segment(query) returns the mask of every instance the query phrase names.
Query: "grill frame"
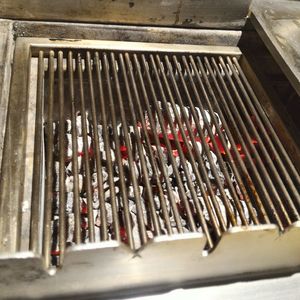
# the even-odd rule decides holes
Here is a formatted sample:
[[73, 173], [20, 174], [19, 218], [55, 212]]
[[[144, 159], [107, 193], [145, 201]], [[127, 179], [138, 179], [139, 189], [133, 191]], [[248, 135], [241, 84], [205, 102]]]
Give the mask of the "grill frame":
[[[266, 235], [264, 240], [266, 244], [260, 245], [261, 249], [256, 247], [249, 252], [246, 248], [245, 251], [245, 256], [241, 256], [246, 262], [253, 250], [258, 252], [258, 257], [261, 260], [259, 265], [262, 271], [272, 268], [276, 269], [287, 266], [294, 268], [295, 265], [299, 264], [298, 257], [296, 257], [295, 249], [299, 249], [299, 243], [294, 241], [294, 235], [298, 236], [299, 230], [299, 223], [296, 223], [290, 226], [289, 232], [283, 235], [281, 239], [278, 239], [279, 246], [276, 246], [278, 250], [276, 254], [278, 257], [278, 265], [275, 265], [268, 260], [264, 261], [268, 256], [266, 254], [273, 250], [272, 241], [280, 236], [277, 230], [276, 226], [270, 225], [245, 228], [234, 228], [224, 235], [219, 246], [226, 250], [227, 247], [227, 256], [223, 253], [218, 255], [222, 257], [221, 261], [224, 262], [229, 255], [227, 266], [227, 268], [233, 263], [238, 253], [228, 251], [236, 243], [243, 243], [245, 240], [245, 245], [248, 238], [247, 233], [252, 233], [255, 241], [263, 233]], [[150, 261], [157, 257], [158, 254], [165, 252], [161, 249], [166, 248], [166, 244], [171, 245], [171, 249], [176, 249], [176, 255], [172, 256], [173, 260], [180, 252], [180, 247], [176, 247], [174, 243], [179, 243], [182, 247], [186, 241], [182, 240], [182, 237], [176, 236], [171, 238], [170, 237], [158, 238], [153, 241], [153, 247], [158, 249], [156, 253], [150, 249], [150, 246], [140, 250], [139, 252], [133, 253], [127, 249], [124, 245], [118, 245], [112, 242], [109, 242], [105, 245], [92, 247], [90, 244], [85, 246], [81, 245], [74, 248], [68, 255], [69, 256], [68, 261], [66, 258], [66, 266], [70, 269], [76, 265], [75, 260], [79, 266], [80, 263], [87, 263], [95, 266], [90, 273], [89, 278], [93, 278], [93, 274], [99, 266], [99, 262], [97, 263], [92, 259], [87, 261], [85, 250], [98, 253], [97, 249], [106, 249], [109, 254], [101, 254], [103, 259], [108, 258], [115, 247], [126, 253], [126, 257], [148, 256], [142, 251], [149, 251]], [[28, 78], [27, 76], [29, 67], [27, 59], [30, 57], [32, 48], [28, 47], [27, 40], [22, 46], [23, 40], [17, 47], [16, 55], [15, 59], [21, 58], [24, 59], [23, 64], [16, 64], [13, 71], [13, 87], [11, 91], [11, 99], [15, 99], [15, 101], [10, 101], [10, 107], [8, 119], [8, 128], [15, 128], [15, 133], [22, 137], [17, 146], [20, 146], [20, 150], [19, 154], [14, 153], [17, 157], [17, 158], [21, 160], [25, 153], [24, 145], [21, 140], [26, 138], [26, 133], [24, 137], [23, 127], [21, 128], [15, 124], [16, 120], [21, 120], [25, 125], [27, 121], [25, 116], [21, 116], [17, 113], [17, 109], [14, 116], [11, 115], [15, 108], [20, 108], [20, 104], [19, 97], [22, 98], [23, 92], [28, 93]], [[203, 279], [215, 277], [217, 273], [219, 278], [226, 276], [230, 276], [241, 272], [253, 272], [258, 270], [252, 266], [244, 265], [243, 265], [242, 261], [236, 269], [226, 270], [226, 266], [221, 268], [222, 270], [214, 268], [213, 274], [203, 274]], [[199, 250], [204, 248], [198, 246], [205, 242], [204, 241], [203, 237], [198, 235], [185, 236], [192, 244], [195, 242], [196, 246], [190, 246], [186, 257], [194, 257], [198, 260]], [[201, 260], [200, 265], [195, 265], [193, 269], [197, 275], [195, 278], [195, 273], [190, 274], [190, 278], [185, 278], [184, 270], [183, 266], [181, 266], [181, 271], [175, 277], [177, 278], [170, 278], [170, 281], [177, 281], [191, 280], [199, 278], [199, 273], [197, 273], [195, 269], [202, 270], [206, 264]], [[151, 264], [149, 262], [145, 262], [139, 265], [139, 272], [137, 273], [144, 274]], [[18, 180], [14, 183], [16, 187], [21, 187], [17, 190], [23, 190], [23, 184], [17, 184], [22, 182], [22, 174], [17, 167], [14, 171], [20, 175], [20, 181]], [[10, 143], [10, 147], [7, 146], [7, 140], [6, 143], [6, 152], [4, 152], [4, 165], [5, 163], [5, 158], [14, 146]], [[136, 284], [141, 286], [150, 283], [150, 277], [146, 277], [141, 284], [141, 282], [136, 282]], [[62, 272], [54, 281], [58, 282], [58, 280], [69, 276], [67, 270], [66, 273]], [[8, 197], [13, 197], [16, 201], [20, 203], [21, 195], [17, 193]], [[281, 260], [279, 259], [285, 253], [292, 253], [294, 256]], [[19, 248], [17, 241], [11, 247], [9, 251], [14, 253], [18, 247]], [[104, 290], [113, 288], [115, 286], [107, 281]], [[211, 266], [217, 267], [218, 261], [212, 262], [212, 256], [208, 268]], [[115, 268], [117, 268], [119, 263], [118, 259], [114, 259]], [[125, 281], [117, 287], [124, 288], [125, 288]], [[156, 283], [164, 282], [160, 276]], [[24, 107], [26, 112], [27, 101], [26, 103], [21, 103]], [[107, 272], [111, 265], [107, 265], [105, 269]], [[154, 268], [152, 270], [152, 275], [158, 270]], [[84, 266], [82, 271], [89, 272]], [[35, 47], [38, 45], [33, 43], [30, 46]], [[28, 132], [27, 139], [31, 136]], [[121, 262], [124, 258], [124, 255], [120, 260]], [[156, 262], [161, 264], [161, 260]], [[7, 134], [11, 133], [8, 129]], [[133, 271], [132, 275], [137, 274]], [[72, 256], [77, 258], [73, 260]], [[30, 168], [30, 166], [26, 166], [26, 168]], [[191, 255], [194, 251], [195, 255]], [[144, 264], [144, 268], [140, 266]], [[25, 76], [23, 78], [20, 74]], [[221, 244], [223, 241], [223, 248]], [[168, 281], [166, 277], [164, 280]], [[17, 236], [18, 232], [15, 233]]]
[[[154, 43], [120, 42], [115, 41], [67, 40], [61, 40], [41, 38], [18, 38], [16, 44], [14, 60], [15, 62], [12, 74], [12, 80], [10, 96], [15, 101], [10, 101], [10, 106], [8, 111], [7, 128], [13, 130], [6, 130], [6, 136], [8, 137], [5, 141], [3, 157], [9, 157], [14, 154], [12, 159], [3, 159], [2, 171], [7, 172], [2, 174], [4, 178], [1, 190], [3, 199], [10, 199], [9, 204], [7, 219], [14, 218], [17, 224], [21, 218], [16, 218], [17, 215], [21, 213], [21, 199], [25, 189], [30, 195], [32, 183], [29, 178], [24, 178], [26, 168], [28, 177], [33, 171], [31, 164], [33, 157], [29, 158], [29, 163], [25, 165], [26, 158], [25, 154], [27, 142], [34, 140], [33, 136], [33, 132], [27, 132], [28, 118], [31, 118], [29, 122], [34, 122], [34, 115], [28, 116], [30, 110], [35, 111], [34, 105], [29, 109], [30, 105], [28, 97], [30, 82], [30, 57], [38, 55], [39, 50], [43, 50], [46, 55], [48, 49], [64, 48], [69, 49], [76, 48], [95, 49], [100, 48], [104, 50], [114, 49], [123, 50], [152, 51], [181, 52], [190, 53], [217, 54], [240, 55], [240, 51], [237, 47], [225, 46], [209, 46], [191, 45], [188, 49], [186, 45], [174, 45]], [[3, 251], [11, 252], [15, 252], [19, 249], [27, 249], [27, 246], [23, 247], [19, 238], [22, 234], [16, 229], [21, 227], [16, 225], [11, 228], [2, 228], [3, 240], [7, 237], [8, 243], [2, 244]], [[15, 178], [13, 191], [18, 191], [10, 195], [8, 185], [11, 178]], [[30, 211], [28, 203], [23, 204], [23, 214]], [[13, 131], [15, 137], [14, 141], [14, 146], [9, 140]], [[0, 224], [2, 225], [8, 223], [3, 220]], [[24, 99], [20, 104], [18, 99]], [[22, 116], [18, 113], [22, 111]], [[11, 164], [12, 160], [15, 163]]]

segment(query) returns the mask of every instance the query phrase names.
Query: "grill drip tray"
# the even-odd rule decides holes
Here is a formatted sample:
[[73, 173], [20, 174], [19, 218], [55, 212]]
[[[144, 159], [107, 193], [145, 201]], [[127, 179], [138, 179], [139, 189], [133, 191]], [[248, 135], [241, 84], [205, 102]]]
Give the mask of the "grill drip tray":
[[[260, 104], [243, 68], [244, 59], [238, 48], [95, 41], [52, 41], [44, 39], [18, 39], [10, 102], [7, 132], [16, 133], [6, 138], [3, 160], [2, 173], [7, 179], [1, 186], [1, 199], [6, 199], [5, 208], [14, 207], [1, 220], [2, 252], [9, 253], [0, 260], [0, 266], [10, 261], [9, 267], [0, 278], [8, 284], [7, 277], [12, 271], [20, 289], [29, 277], [36, 280], [36, 294], [49, 284], [55, 285], [54, 293], [80, 292], [82, 281], [93, 292], [177, 283], [198, 280], [218, 280], [223, 278], [297, 268], [300, 262], [299, 215], [299, 191], [300, 177]], [[17, 266], [21, 261], [24, 265], [21, 272]], [[12, 224], [13, 217], [22, 215]], [[12, 121], [18, 120], [21, 127]], [[9, 160], [13, 164], [7, 169]]]

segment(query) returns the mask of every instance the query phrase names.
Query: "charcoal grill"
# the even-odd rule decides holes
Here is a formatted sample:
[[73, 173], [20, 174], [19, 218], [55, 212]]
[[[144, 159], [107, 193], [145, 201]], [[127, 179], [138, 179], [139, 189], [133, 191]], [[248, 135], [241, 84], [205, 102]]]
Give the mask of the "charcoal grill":
[[[270, 110], [266, 105], [267, 94], [248, 61], [243, 49], [232, 44], [212, 45], [126, 41], [53, 38], [46, 38], [40, 33], [40, 37], [18, 37], [16, 41], [3, 148], [0, 193], [1, 205], [0, 234], [1, 268], [6, 269], [0, 277], [5, 285], [19, 285], [14, 295], [18, 295], [27, 282], [33, 280], [33, 295], [55, 296], [83, 293], [82, 285], [88, 286], [89, 293], [107, 293], [149, 287], [175, 286], [190, 282], [205, 282], [240, 276], [248, 277], [297, 270], [300, 263], [299, 215], [300, 211], [300, 178], [298, 170], [298, 152], [288, 133], [280, 132], [281, 121], [267, 114]], [[49, 285], [55, 286], [55, 290], [48, 290]], [[101, 278], [101, 287], [97, 278]]]

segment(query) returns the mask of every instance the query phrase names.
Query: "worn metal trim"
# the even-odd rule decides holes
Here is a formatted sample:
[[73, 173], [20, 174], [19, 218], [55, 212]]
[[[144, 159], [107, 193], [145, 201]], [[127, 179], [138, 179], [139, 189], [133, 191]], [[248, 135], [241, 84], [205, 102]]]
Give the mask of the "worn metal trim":
[[102, 24], [87, 24], [67, 22], [25, 21], [13, 21], [14, 36], [19, 37], [34, 37], [64, 39], [62, 38], [75, 39], [106, 40], [129, 41], [161, 43], [187, 44], [200, 45], [231, 46], [237, 46], [242, 33], [240, 30], [196, 29], [192, 29], [169, 27], [137, 26]]
[[171, 44], [159, 43], [126, 42], [122, 41], [107, 41], [103, 40], [99, 41], [89, 40], [73, 40], [65, 39], [61, 40], [41, 38], [24, 38], [30, 45], [32, 50], [32, 54], [37, 55], [38, 50], [44, 50], [45, 55], [51, 49], [53, 50], [57, 48], [64, 49], [71, 49], [75, 50], [77, 49], [104, 50], [127, 51], [129, 52], [134, 51], [141, 51], [145, 52], [149, 51], [156, 52], [189, 53], [214, 54], [223, 55], [221, 54], [240, 56], [241, 53], [238, 47], [222, 46], [194, 45]]

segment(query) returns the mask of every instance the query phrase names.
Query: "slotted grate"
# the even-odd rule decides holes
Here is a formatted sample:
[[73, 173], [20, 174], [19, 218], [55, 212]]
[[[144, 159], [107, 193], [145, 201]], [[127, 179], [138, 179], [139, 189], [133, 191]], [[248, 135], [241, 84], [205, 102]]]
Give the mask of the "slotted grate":
[[240, 65], [237, 57], [194, 54], [79, 50], [54, 51], [39, 51], [34, 173], [30, 246], [34, 250], [38, 242], [37, 213], [42, 193], [40, 181], [44, 179], [40, 170], [43, 164], [41, 144], [43, 140], [41, 129], [44, 123], [45, 149], [45, 185], [44, 200], [43, 253], [47, 264], [62, 264], [66, 247], [73, 244], [104, 241], [112, 239], [125, 242], [133, 249], [137, 249], [155, 235], [202, 231], [207, 238], [207, 249], [212, 249], [221, 236], [229, 227], [275, 223], [282, 230], [299, 219], [299, 197], [300, 177], [263, 110]]

